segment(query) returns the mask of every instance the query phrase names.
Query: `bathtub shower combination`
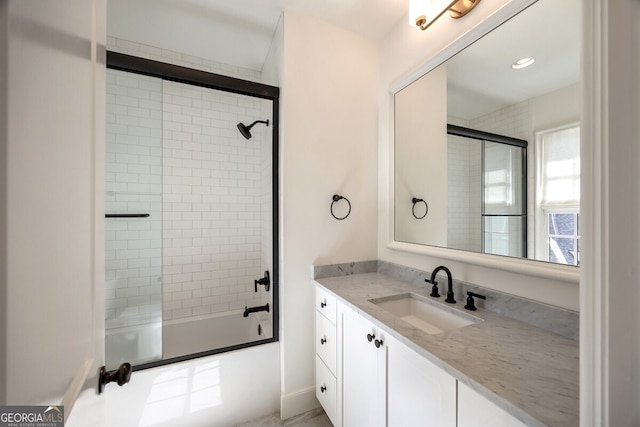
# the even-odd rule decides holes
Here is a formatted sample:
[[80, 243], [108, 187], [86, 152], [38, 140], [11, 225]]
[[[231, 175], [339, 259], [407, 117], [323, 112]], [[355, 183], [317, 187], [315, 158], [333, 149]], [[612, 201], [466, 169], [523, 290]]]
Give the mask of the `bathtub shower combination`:
[[111, 369], [124, 362], [144, 367], [278, 340], [277, 141], [278, 89], [274, 87], [109, 52], [107, 76], [107, 122], [105, 188], [105, 259], [106, 367]]

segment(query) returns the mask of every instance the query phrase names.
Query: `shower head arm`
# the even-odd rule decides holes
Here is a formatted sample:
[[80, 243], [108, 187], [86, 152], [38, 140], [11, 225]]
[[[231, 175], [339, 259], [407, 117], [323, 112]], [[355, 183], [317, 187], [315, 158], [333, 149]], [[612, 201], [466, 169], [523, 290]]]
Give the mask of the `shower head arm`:
[[247, 126], [241, 122], [237, 124], [237, 127], [240, 132], [247, 140], [251, 138], [251, 128], [258, 123], [266, 124], [267, 128], [269, 125], [269, 120], [257, 120]]
[[269, 125], [269, 120], [263, 121], [265, 120], [257, 120], [250, 124], [251, 125], [246, 126], [247, 130], [249, 130], [255, 125], [258, 123], [261, 123], [266, 124], [267, 128]]

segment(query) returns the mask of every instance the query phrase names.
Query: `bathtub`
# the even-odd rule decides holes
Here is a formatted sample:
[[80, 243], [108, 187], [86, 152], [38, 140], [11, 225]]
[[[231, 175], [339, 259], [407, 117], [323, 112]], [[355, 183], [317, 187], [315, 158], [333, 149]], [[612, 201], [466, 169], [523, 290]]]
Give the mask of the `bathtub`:
[[272, 332], [270, 316], [263, 313], [252, 314], [247, 317], [243, 317], [243, 310], [238, 310], [213, 315], [191, 318], [164, 321], [162, 331], [163, 355], [165, 359], [243, 344], [249, 342], [271, 338]]
[[272, 330], [270, 316], [264, 313], [255, 313], [243, 318], [243, 310], [238, 310], [211, 315], [164, 321], [161, 326], [159, 322], [154, 323], [108, 329], [105, 333], [105, 353], [106, 365], [108, 369], [113, 369], [125, 362], [129, 362], [135, 365], [197, 353], [234, 346], [250, 342], [272, 338]]
[[105, 364], [108, 369], [116, 369], [121, 363], [128, 362], [135, 365], [156, 361], [162, 359], [162, 334], [160, 321], [152, 323], [128, 326], [107, 329], [105, 332]]

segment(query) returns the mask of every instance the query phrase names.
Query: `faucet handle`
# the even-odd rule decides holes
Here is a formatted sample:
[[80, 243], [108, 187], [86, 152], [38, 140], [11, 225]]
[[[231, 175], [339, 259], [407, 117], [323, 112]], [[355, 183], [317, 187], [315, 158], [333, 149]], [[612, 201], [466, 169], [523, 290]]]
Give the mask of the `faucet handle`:
[[467, 302], [464, 308], [468, 310], [473, 311], [477, 310], [475, 303], [474, 297], [476, 297], [481, 299], [486, 300], [486, 296], [482, 295], [472, 292], [467, 292], [468, 297], [467, 298]]
[[432, 289], [430, 296], [432, 297], [439, 298], [440, 296], [438, 289], [438, 283], [434, 280], [435, 281], [431, 281], [430, 279], [424, 278], [425, 282], [433, 284]]

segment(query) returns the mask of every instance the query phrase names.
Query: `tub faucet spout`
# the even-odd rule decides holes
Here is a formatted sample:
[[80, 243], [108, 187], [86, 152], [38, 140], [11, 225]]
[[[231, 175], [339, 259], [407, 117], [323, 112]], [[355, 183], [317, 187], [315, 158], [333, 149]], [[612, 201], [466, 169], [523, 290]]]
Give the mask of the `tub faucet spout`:
[[250, 315], [248, 314], [264, 311], [269, 312], [269, 305], [267, 302], [267, 304], [263, 306], [249, 307], [245, 307], [244, 314], [243, 312], [243, 317], [247, 317]]

